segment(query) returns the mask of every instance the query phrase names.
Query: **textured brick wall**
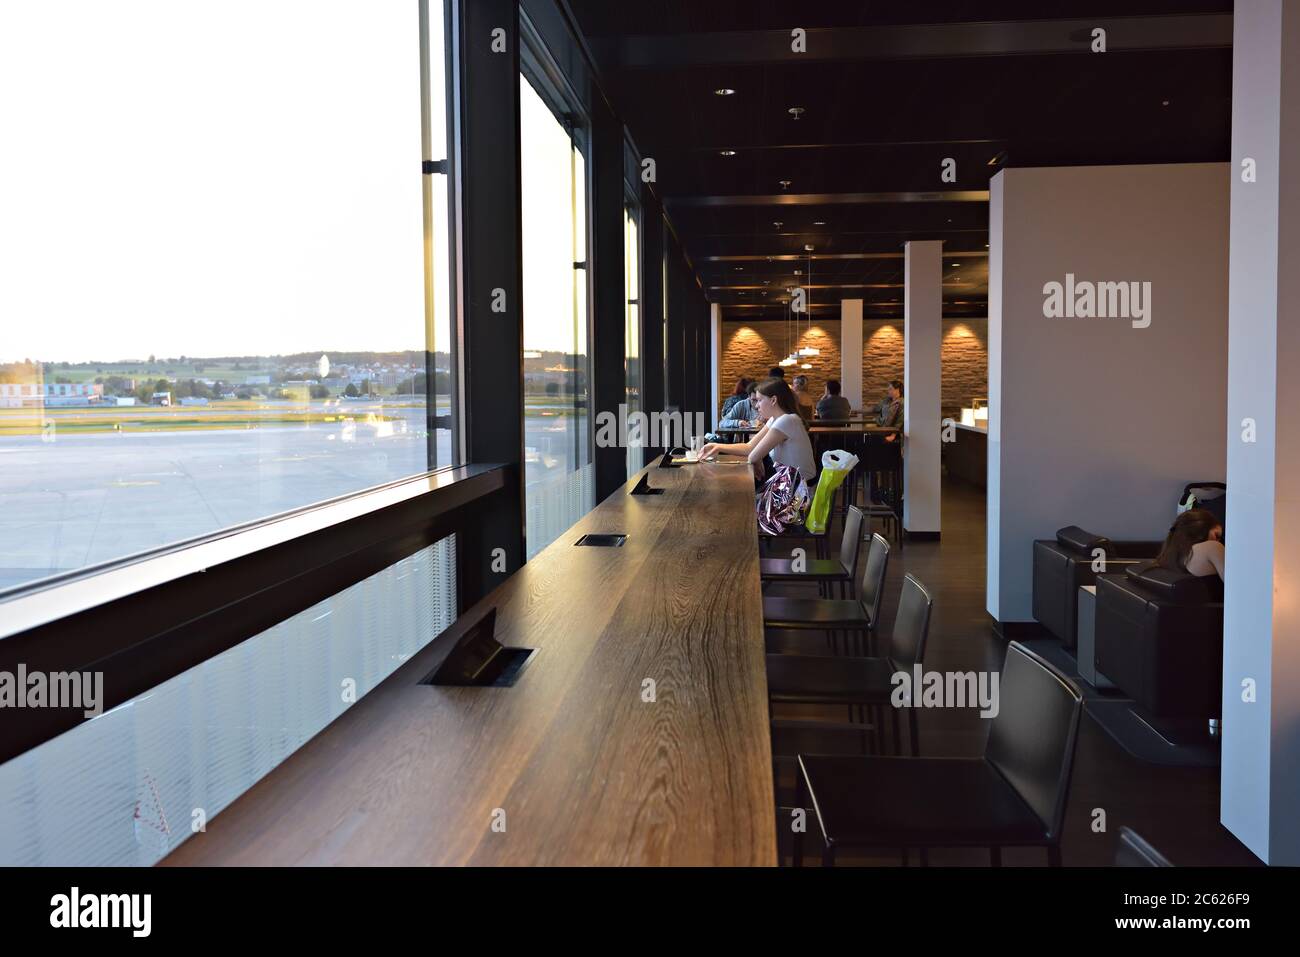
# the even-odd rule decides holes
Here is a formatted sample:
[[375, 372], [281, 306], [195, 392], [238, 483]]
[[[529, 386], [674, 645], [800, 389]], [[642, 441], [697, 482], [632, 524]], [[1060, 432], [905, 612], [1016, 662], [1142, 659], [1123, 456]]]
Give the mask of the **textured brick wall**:
[[[976, 396], [987, 397], [987, 319], [943, 320], [942, 355], [942, 414], [958, 417], [960, 408]], [[732, 391], [739, 376], [761, 377], [786, 354], [786, 326], [780, 322], [723, 322], [723, 358], [720, 365], [719, 402]], [[863, 400], [868, 405], [880, 401], [890, 380], [903, 377], [903, 320], [863, 320]], [[805, 326], [798, 345], [814, 345], [821, 349], [821, 355], [809, 359], [812, 369], [787, 368], [787, 378], [800, 371], [809, 376], [813, 395], [820, 395], [827, 378], [840, 378], [840, 324], [839, 320], [815, 320], [811, 339]]]
[[[741, 377], [764, 379], [771, 367], [777, 364], [787, 353], [787, 335], [792, 328], [781, 322], [766, 321], [747, 324], [739, 321], [724, 321], [722, 331], [723, 356], [719, 368], [718, 403], [733, 391], [737, 379]], [[805, 371], [798, 366], [786, 367], [787, 382], [799, 373], [809, 377], [809, 390], [815, 397], [820, 396], [828, 378], [839, 378], [841, 373], [840, 320], [817, 320], [813, 322], [811, 330], [804, 324], [795, 347], [811, 346], [819, 349], [821, 354], [803, 359], [813, 367]]]

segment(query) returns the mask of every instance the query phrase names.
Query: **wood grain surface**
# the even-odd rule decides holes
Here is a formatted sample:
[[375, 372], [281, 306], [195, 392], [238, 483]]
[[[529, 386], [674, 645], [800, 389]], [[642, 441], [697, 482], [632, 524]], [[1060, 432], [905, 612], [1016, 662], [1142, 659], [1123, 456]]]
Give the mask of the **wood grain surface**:
[[[777, 857], [756, 526], [750, 470], [710, 463], [644, 471], [663, 495], [631, 497], [626, 484], [459, 620], [470, 623], [489, 603], [497, 606], [497, 637], [505, 644], [539, 649], [513, 688], [439, 688], [419, 684], [446, 650], [428, 646], [171, 854], [161, 864], [642, 865], [776, 865]], [[572, 546], [586, 532], [624, 532], [629, 538], [621, 549]], [[655, 683], [655, 702], [642, 700], [645, 679]]]

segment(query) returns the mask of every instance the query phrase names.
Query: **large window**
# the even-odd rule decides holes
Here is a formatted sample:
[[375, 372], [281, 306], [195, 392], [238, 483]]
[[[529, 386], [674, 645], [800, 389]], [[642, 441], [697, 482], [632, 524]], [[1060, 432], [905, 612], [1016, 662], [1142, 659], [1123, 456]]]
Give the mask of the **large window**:
[[[642, 379], [641, 358], [640, 277], [640, 207], [628, 196], [624, 209], [624, 236], [626, 305], [625, 328], [625, 382], [626, 402], [629, 421], [634, 421], [631, 414], [641, 410]], [[628, 440], [627, 457], [627, 473], [629, 478], [643, 467], [643, 447], [650, 438], [634, 431]]]
[[447, 156], [442, 4], [233, 0], [214, 8], [171, 0], [72, 1], [0, 5], [0, 271], [0, 589], [140, 552], [453, 462], [447, 177], [421, 165]]
[[527, 555], [531, 558], [592, 508], [594, 493], [588, 413], [588, 357], [587, 178], [582, 133], [560, 110], [556, 95], [540, 78], [541, 92], [528, 77], [521, 76], [521, 119], [525, 476]]

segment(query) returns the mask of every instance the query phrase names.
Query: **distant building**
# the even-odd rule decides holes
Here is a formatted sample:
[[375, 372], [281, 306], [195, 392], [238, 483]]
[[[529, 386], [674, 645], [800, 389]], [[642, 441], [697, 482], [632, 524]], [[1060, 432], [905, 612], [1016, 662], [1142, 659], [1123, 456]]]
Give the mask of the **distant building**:
[[150, 399], [150, 405], [167, 406], [173, 405], [172, 396], [172, 392], [168, 391], [164, 392], [153, 392]]
[[268, 373], [267, 375], [257, 375], [245, 377], [244, 382], [245, 385], [269, 385], [271, 381], [271, 377]]
[[205, 397], [188, 396], [180, 398], [179, 403], [182, 406], [205, 406], [209, 405], [209, 400]]
[[97, 404], [102, 400], [103, 388], [102, 384], [82, 383], [0, 383], [0, 408], [83, 406]]

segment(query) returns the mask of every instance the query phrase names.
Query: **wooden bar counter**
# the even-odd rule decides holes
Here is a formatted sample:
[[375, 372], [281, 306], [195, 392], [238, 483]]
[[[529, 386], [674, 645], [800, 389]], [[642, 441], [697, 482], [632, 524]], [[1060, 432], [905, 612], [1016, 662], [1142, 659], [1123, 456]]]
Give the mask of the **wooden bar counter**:
[[[643, 470], [665, 494], [632, 497], [629, 482], [461, 618], [435, 649], [429, 645], [164, 859], [165, 865], [776, 865], [777, 857], [757, 538], [751, 473], [740, 461]], [[447, 642], [491, 604], [497, 607], [496, 636], [503, 644], [540, 649], [512, 687], [435, 687], [419, 684], [445, 653]], [[626, 532], [624, 547], [574, 547], [587, 532]], [[642, 700], [646, 678], [655, 682], [655, 702]]]

